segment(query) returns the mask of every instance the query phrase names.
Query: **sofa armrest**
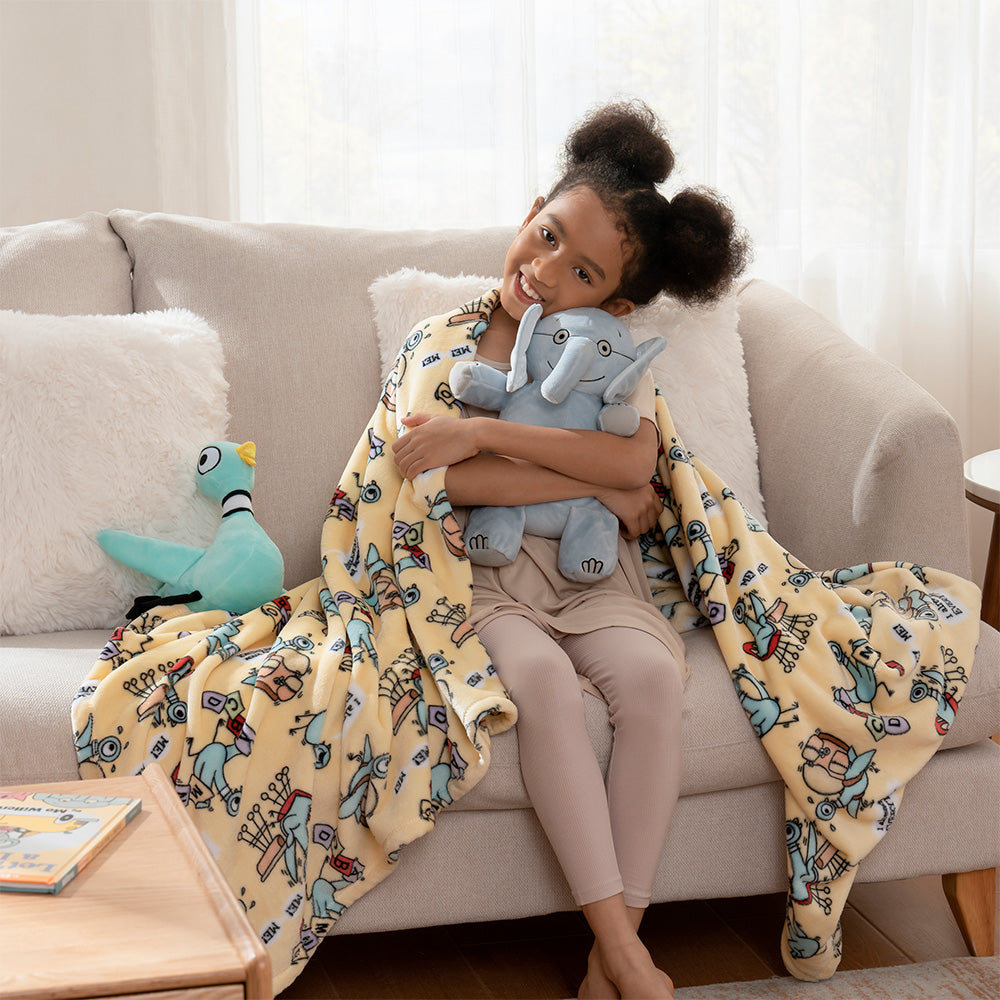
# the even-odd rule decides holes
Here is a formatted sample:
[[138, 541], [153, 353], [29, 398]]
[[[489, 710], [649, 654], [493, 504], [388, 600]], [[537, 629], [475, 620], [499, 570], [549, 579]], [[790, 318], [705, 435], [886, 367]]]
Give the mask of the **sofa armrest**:
[[828, 569], [871, 561], [900, 560], [929, 565], [969, 577], [970, 565], [961, 440], [954, 420], [932, 397], [896, 367], [872, 354], [795, 297], [763, 281], [749, 281], [740, 292], [740, 326], [748, 379], [751, 414], [758, 441], [761, 481], [770, 531], [790, 551], [813, 569]]

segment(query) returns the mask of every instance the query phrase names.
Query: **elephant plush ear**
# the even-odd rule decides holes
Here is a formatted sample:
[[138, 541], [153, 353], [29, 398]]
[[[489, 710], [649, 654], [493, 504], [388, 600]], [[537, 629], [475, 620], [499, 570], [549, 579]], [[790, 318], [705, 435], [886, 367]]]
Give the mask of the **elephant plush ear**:
[[512, 393], [527, 383], [527, 365], [526, 358], [527, 350], [537, 322], [541, 315], [543, 307], [539, 304], [534, 304], [527, 309], [519, 325], [514, 347], [511, 356], [511, 369], [507, 378], [507, 391]]
[[625, 400], [637, 387], [652, 361], [667, 346], [667, 342], [662, 336], [647, 340], [638, 346], [636, 360], [627, 368], [611, 381], [602, 398], [606, 404]]

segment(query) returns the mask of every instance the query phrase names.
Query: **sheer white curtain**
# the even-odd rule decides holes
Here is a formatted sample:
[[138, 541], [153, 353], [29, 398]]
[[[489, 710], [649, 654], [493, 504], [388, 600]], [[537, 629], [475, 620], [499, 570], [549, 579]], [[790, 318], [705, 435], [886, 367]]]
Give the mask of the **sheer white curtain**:
[[[557, 154], [568, 127], [589, 107], [618, 96], [639, 96], [651, 104], [666, 122], [680, 162], [671, 186], [706, 182], [726, 193], [756, 243], [754, 274], [788, 288], [915, 378], [956, 417], [969, 456], [1000, 444], [1000, 0], [0, 0], [0, 226], [123, 207], [232, 218], [400, 228], [515, 224], [555, 176]], [[969, 508], [980, 538], [985, 534], [987, 512]]]
[[[1000, 446], [1000, 2], [996, 0], [414, 0], [258, 0], [237, 5], [240, 120], [241, 212], [247, 218], [395, 228], [514, 224], [554, 177], [557, 151], [568, 128], [588, 107], [618, 96], [641, 96], [665, 119], [680, 167], [670, 184], [708, 183], [727, 194], [757, 245], [753, 274], [781, 284], [827, 315], [856, 339], [910, 373], [958, 419], [967, 455]], [[986, 513], [971, 509], [980, 569]]]

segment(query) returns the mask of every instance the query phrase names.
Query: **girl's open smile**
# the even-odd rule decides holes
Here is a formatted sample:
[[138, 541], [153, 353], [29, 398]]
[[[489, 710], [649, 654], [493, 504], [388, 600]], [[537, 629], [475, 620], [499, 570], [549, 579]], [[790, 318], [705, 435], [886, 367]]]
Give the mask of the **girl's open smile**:
[[528, 278], [521, 272], [518, 282], [515, 285], [515, 290], [521, 293], [519, 297], [524, 299], [526, 304], [539, 303], [544, 303], [544, 297], [535, 291]]

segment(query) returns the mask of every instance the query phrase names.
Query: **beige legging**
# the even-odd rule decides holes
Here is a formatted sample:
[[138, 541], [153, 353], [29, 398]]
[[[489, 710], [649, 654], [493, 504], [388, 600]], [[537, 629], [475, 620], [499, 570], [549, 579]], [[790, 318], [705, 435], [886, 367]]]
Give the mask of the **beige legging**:
[[[555, 640], [526, 618], [511, 613], [482, 626], [480, 637], [519, 711], [517, 726], [522, 776], [533, 807], [561, 865], [578, 906], [623, 893], [627, 906], [647, 907], [681, 781], [681, 666], [660, 640], [637, 628], [611, 627]], [[583, 700], [577, 673], [591, 680], [608, 703], [614, 738], [606, 786], [585, 726]]]

